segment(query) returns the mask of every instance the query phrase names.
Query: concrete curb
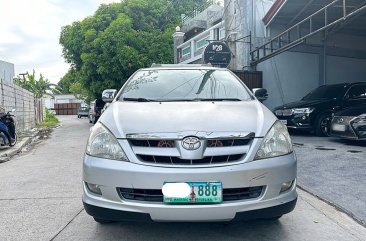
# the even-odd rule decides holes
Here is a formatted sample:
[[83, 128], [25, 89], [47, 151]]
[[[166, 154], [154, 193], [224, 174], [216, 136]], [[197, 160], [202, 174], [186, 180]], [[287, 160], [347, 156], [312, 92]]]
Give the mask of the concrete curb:
[[32, 137], [26, 137], [21, 140], [14, 146], [13, 147], [9, 147], [9, 149], [4, 150], [0, 155], [0, 163], [6, 162], [10, 160], [10, 158], [21, 152], [23, 148], [27, 145], [32, 142]]
[[303, 191], [324, 202], [333, 207], [337, 210], [343, 213], [352, 219], [359, 224], [364, 227], [366, 227], [366, 223], [347, 209], [338, 204], [333, 201], [328, 200], [316, 194], [308, 188], [303, 187], [298, 184], [297, 183], [297, 188], [298, 188]]

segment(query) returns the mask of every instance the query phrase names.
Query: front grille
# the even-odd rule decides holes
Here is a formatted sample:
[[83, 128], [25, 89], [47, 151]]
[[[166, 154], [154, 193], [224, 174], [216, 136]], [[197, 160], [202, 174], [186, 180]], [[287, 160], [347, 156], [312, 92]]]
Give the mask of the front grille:
[[331, 130], [331, 134], [342, 137], [351, 138], [356, 138], [357, 136], [352, 128], [350, 124], [350, 121], [355, 117], [343, 116], [335, 116], [332, 121], [332, 125], [340, 125], [344, 125], [345, 130], [343, 131], [336, 130], [335, 131], [334, 126], [332, 126]]
[[163, 156], [141, 155], [137, 155], [142, 161], [151, 163], [162, 164], [184, 165], [198, 165], [211, 164], [215, 164], [233, 162], [237, 161], [242, 158], [245, 154], [239, 154], [235, 155], [231, 155], [213, 156], [208, 156], [201, 159], [182, 159], [178, 157], [170, 156]]
[[238, 146], [242, 146], [247, 145], [250, 143], [251, 139], [213, 139], [207, 141], [207, 146], [210, 147], [223, 147]]
[[132, 146], [147, 147], [154, 147], [167, 148], [171, 148], [175, 147], [175, 142], [172, 140], [130, 140], [130, 142]]
[[[161, 189], [144, 189], [122, 188], [117, 188], [117, 191], [122, 199], [129, 200], [137, 201], [152, 202], [158, 202], [163, 203], [163, 195]], [[235, 188], [223, 188], [223, 202], [234, 201], [245, 200], [257, 198], [261, 195], [264, 188], [264, 186], [259, 186], [255, 187]]]
[[[194, 136], [185, 135], [170, 136], [167, 134], [163, 134], [170, 137], [159, 138], [159, 132], [152, 137], [141, 136], [137, 138], [134, 136], [127, 139], [135, 155], [140, 162], [150, 163], [160, 165], [210, 165], [223, 164], [241, 161], [249, 151], [254, 135], [254, 133], [245, 134], [239, 133], [221, 133], [219, 134], [215, 134], [221, 137], [211, 138], [196, 138], [198, 145], [196, 149], [189, 150], [184, 144], [188, 137], [196, 137]], [[214, 136], [211, 132], [209, 135]]]
[[[135, 140], [131, 139], [130, 142], [132, 146], [145, 147], [161, 147], [172, 148], [176, 146], [175, 141], [173, 140]], [[207, 146], [210, 147], [222, 147], [237, 146], [241, 146], [248, 145], [251, 139], [211, 139], [207, 141]]]

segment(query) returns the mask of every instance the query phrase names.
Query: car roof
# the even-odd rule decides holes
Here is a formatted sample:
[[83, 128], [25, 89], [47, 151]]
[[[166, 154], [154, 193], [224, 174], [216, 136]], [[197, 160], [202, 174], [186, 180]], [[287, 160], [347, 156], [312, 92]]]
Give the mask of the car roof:
[[359, 84], [366, 84], [366, 80], [365, 82], [350, 82], [346, 83], [348, 82], [342, 83], [334, 84], [330, 84], [320, 85], [323, 86], [340, 86], [344, 85], [342, 86], [347, 86]]

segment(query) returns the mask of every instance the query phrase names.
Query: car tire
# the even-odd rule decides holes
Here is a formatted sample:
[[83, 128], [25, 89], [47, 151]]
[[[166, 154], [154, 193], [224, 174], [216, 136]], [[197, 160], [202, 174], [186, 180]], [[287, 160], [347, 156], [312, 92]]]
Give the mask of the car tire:
[[327, 113], [323, 113], [325, 114], [322, 114], [317, 118], [316, 123], [315, 130], [315, 134], [318, 136], [329, 136], [330, 134], [330, 128], [331, 118], [331, 114]]
[[93, 217], [95, 221], [101, 224], [104, 224], [113, 223], [114, 221], [102, 219], [94, 217]]

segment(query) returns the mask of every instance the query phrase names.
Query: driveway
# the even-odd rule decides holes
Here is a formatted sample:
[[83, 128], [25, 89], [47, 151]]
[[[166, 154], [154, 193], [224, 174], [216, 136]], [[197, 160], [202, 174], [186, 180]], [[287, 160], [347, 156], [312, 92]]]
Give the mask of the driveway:
[[298, 159], [298, 185], [310, 192], [331, 203], [355, 218], [366, 227], [366, 142], [352, 141], [343, 140], [331, 137], [316, 137], [306, 134], [291, 134]]

